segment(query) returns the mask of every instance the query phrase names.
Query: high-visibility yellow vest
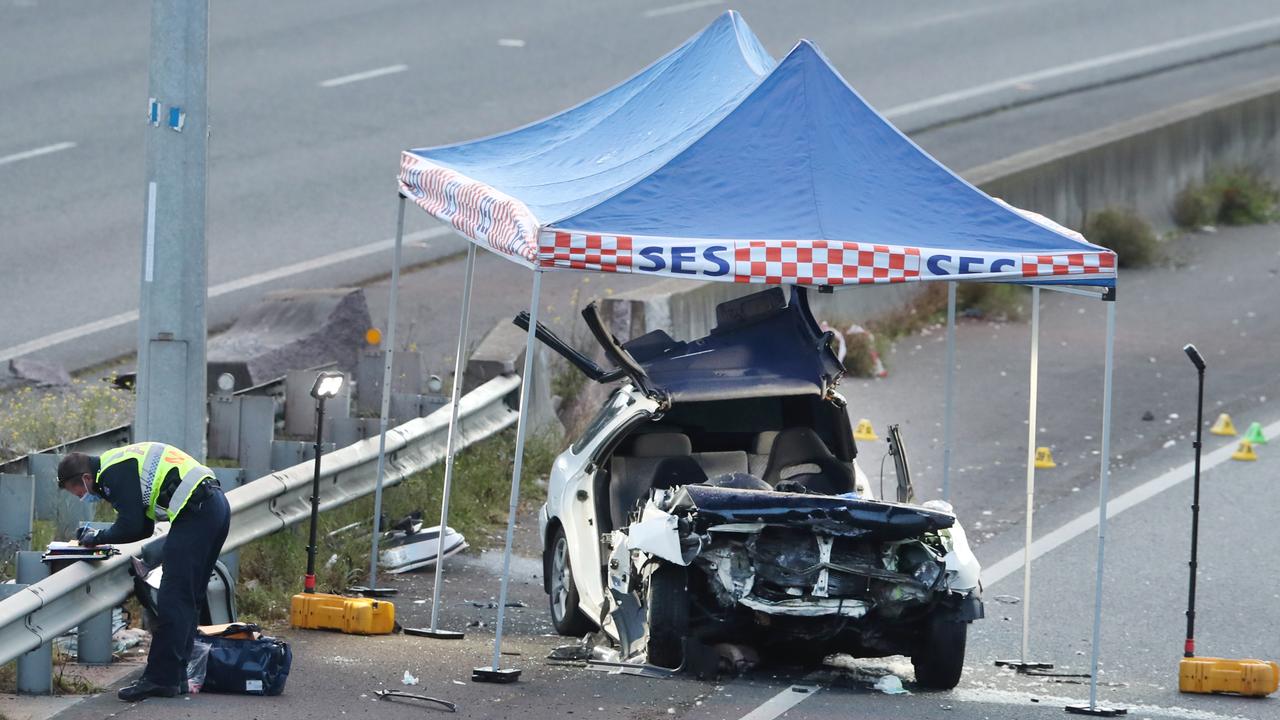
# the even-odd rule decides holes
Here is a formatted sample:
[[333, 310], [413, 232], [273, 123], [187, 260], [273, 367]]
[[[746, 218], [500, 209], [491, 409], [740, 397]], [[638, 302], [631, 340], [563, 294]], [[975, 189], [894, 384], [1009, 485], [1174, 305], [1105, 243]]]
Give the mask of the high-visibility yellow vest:
[[[200, 482], [215, 476], [212, 471], [179, 448], [158, 442], [140, 442], [107, 451], [100, 456], [100, 468], [96, 480], [110, 467], [125, 462], [136, 462], [147, 517], [152, 520], [171, 521], [177, 517]], [[157, 504], [164, 480], [175, 467], [178, 471], [180, 483], [166, 505], [161, 506]]]

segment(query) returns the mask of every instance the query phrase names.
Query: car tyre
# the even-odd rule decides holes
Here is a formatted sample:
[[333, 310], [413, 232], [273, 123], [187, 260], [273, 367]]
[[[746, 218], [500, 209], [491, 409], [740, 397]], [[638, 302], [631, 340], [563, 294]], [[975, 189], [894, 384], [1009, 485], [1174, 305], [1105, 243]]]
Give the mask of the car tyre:
[[568, 552], [568, 541], [562, 526], [556, 525], [547, 546], [547, 556], [545, 566], [549, 582], [549, 603], [552, 623], [558, 634], [565, 636], [580, 637], [594, 631], [595, 627], [581, 611], [578, 591], [574, 580]]
[[921, 642], [912, 658], [917, 684], [930, 689], [946, 690], [954, 688], [959, 682], [963, 669], [966, 646], [968, 623], [949, 619], [935, 615], [929, 619]]
[[646, 593], [648, 636], [648, 663], [670, 669], [680, 668], [684, 659], [684, 642], [689, 626], [689, 604], [687, 568], [659, 560], [649, 575]]

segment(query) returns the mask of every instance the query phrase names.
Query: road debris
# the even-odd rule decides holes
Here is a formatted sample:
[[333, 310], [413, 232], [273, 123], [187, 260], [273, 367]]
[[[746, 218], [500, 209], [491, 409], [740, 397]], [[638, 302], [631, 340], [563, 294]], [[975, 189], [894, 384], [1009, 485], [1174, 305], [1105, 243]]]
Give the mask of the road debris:
[[407, 670], [403, 674], [402, 683], [407, 686], [410, 686], [418, 684], [420, 678], [415, 677]]
[[457, 712], [457, 706], [452, 702], [424, 695], [397, 691], [379, 690], [374, 693], [378, 700], [384, 700], [398, 698], [402, 698], [422, 701], [437, 704], [451, 712]]
[[885, 694], [893, 695], [910, 694], [903, 686], [901, 679], [897, 675], [889, 674], [881, 677], [874, 683], [873, 688], [880, 691]]

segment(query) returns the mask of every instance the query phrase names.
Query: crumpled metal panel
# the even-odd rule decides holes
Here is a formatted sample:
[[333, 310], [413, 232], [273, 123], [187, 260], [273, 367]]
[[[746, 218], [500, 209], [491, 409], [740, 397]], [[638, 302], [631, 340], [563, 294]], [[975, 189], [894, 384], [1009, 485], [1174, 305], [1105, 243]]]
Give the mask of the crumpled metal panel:
[[759, 522], [807, 529], [832, 535], [859, 536], [885, 541], [908, 539], [930, 532], [952, 527], [955, 523], [955, 515], [916, 506], [839, 496], [721, 488], [707, 485], [688, 485], [677, 488], [663, 507], [674, 514], [692, 516], [699, 531], [721, 524]]

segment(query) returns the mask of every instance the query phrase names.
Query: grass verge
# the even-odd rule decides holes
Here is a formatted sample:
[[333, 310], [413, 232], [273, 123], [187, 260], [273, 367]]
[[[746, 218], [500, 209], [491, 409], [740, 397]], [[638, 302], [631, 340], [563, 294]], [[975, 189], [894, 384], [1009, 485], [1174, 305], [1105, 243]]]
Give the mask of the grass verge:
[[[514, 458], [515, 430], [509, 430], [465, 450], [456, 457], [448, 525], [464, 534], [473, 548], [490, 546], [492, 528], [505, 523]], [[306, 563], [307, 525], [303, 523], [242, 547], [237, 605], [243, 620], [270, 624], [287, 619], [290, 597], [300, 591]], [[370, 548], [369, 523], [374, 508], [371, 496], [320, 515], [317, 560], [317, 588], [324, 592], [341, 592], [346, 586], [366, 580]], [[437, 523], [443, 487], [444, 466], [443, 462], [383, 492], [383, 514], [393, 522], [415, 510], [422, 510], [424, 524], [430, 526]], [[530, 438], [527, 443], [521, 481], [521, 496], [525, 504], [540, 503], [545, 493], [537, 480], [547, 475], [561, 444], [557, 438]], [[353, 531], [329, 537], [328, 533], [354, 523], [363, 523], [364, 532]]]

